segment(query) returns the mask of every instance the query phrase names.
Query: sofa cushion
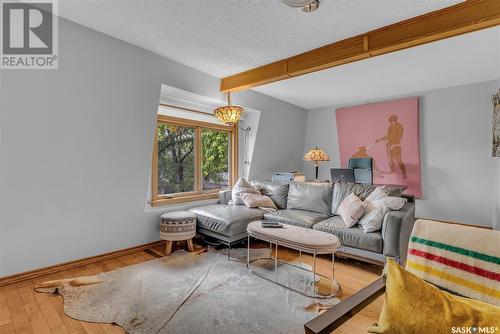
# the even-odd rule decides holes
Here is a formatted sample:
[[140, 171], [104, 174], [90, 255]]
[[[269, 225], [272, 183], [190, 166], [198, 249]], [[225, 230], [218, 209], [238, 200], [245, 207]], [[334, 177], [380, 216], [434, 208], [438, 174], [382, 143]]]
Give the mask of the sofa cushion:
[[286, 224], [303, 227], [312, 228], [313, 225], [328, 218], [328, 215], [320, 214], [315, 212], [299, 210], [291, 209], [287, 209], [283, 210], [277, 211], [270, 213], [266, 213], [264, 216], [264, 220], [275, 221]]
[[265, 211], [258, 209], [238, 205], [216, 204], [215, 205], [211, 205], [193, 208], [188, 210], [197, 215], [197, 223], [199, 227], [212, 231], [228, 236], [233, 236], [245, 232], [248, 224], [253, 221], [261, 220]]
[[333, 234], [337, 236], [343, 246], [346, 246], [361, 249], [378, 253], [382, 253], [383, 245], [382, 239], [380, 231], [369, 233], [365, 233], [359, 225], [349, 228], [347, 227], [340, 216], [333, 216], [328, 219], [318, 223], [313, 226], [313, 229]]
[[334, 185], [332, 199], [331, 209], [331, 213], [334, 215], [338, 214], [337, 211], [340, 205], [345, 198], [352, 193], [353, 193], [363, 201], [367, 198], [367, 197], [377, 186], [369, 185], [352, 183], [348, 182], [338, 181]]
[[330, 215], [331, 209], [333, 186], [331, 182], [322, 183], [296, 182], [292, 181], [289, 186], [289, 190], [287, 200], [287, 209], [292, 209], [310, 211], [326, 215]]
[[288, 183], [273, 182], [271, 181], [260, 179], [249, 180], [249, 183], [256, 188], [259, 189], [262, 194], [271, 198], [275, 204], [278, 209], [282, 209], [286, 208], [287, 204], [287, 199], [289, 187]]

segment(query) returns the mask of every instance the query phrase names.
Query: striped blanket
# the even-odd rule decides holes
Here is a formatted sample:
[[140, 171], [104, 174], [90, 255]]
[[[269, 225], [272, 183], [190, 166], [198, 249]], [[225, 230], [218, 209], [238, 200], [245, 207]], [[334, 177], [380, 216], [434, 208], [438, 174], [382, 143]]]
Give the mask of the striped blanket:
[[406, 265], [406, 269], [427, 281], [439, 287], [460, 295], [500, 306], [500, 232], [492, 230], [426, 220], [417, 220], [414, 226], [410, 240]]

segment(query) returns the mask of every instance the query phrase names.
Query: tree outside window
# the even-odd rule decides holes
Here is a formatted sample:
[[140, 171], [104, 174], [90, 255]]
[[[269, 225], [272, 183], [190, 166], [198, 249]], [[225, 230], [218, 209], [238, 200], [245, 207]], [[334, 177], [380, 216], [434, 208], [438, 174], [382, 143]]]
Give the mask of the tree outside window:
[[231, 186], [232, 182], [234, 163], [236, 156], [232, 146], [235, 144], [236, 130], [227, 126], [219, 125], [175, 118], [160, 115], [158, 120], [155, 147], [155, 153], [153, 159], [153, 185], [152, 204], [158, 206], [160, 202], [166, 204], [172, 199], [180, 203], [180, 198], [184, 197], [188, 200], [197, 200], [201, 195], [205, 198], [207, 194], [216, 195], [218, 190], [225, 189]]
[[202, 129], [202, 164], [203, 186], [203, 190], [228, 188], [229, 174], [229, 164], [230, 160], [229, 149], [229, 134], [228, 132], [205, 129]]
[[194, 172], [195, 156], [194, 152], [195, 144], [195, 129], [192, 127], [185, 127], [160, 123], [157, 128], [158, 134], [158, 194], [169, 194], [187, 192], [195, 190], [195, 177]]

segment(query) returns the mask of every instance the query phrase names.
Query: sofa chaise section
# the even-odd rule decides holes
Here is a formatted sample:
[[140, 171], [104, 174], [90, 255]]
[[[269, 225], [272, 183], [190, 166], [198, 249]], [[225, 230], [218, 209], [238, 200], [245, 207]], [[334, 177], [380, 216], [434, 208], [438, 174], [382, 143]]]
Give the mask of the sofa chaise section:
[[263, 219], [264, 211], [259, 209], [255, 209], [240, 205], [219, 204], [216, 204], [188, 209], [197, 216], [197, 228], [199, 233], [205, 235], [215, 238], [224, 243], [229, 245], [243, 239], [247, 236], [246, 230], [247, 226], [250, 222]]

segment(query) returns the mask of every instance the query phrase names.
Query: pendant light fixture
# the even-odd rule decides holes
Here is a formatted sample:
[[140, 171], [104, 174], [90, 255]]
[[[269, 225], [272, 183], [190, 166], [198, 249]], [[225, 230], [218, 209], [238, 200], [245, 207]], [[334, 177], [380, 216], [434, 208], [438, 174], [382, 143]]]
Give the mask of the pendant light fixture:
[[241, 106], [231, 105], [230, 92], [228, 91], [227, 95], [227, 99], [228, 103], [227, 106], [223, 106], [218, 108], [214, 110], [214, 114], [217, 119], [227, 124], [232, 126], [238, 123], [242, 115], [244, 110]]
[[301, 8], [303, 12], [309, 13], [317, 10], [319, 6], [319, 0], [281, 0], [281, 2], [291, 7], [296, 8]]

